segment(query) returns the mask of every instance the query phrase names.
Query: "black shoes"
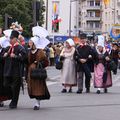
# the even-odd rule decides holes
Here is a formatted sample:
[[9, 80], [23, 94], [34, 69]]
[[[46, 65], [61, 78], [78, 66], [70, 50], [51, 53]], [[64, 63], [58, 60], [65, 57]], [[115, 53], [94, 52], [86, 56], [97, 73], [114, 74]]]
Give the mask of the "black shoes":
[[[63, 90], [60, 92], [65, 93], [67, 92], [67, 89], [63, 88], [65, 89], [61, 89]], [[71, 87], [68, 91], [68, 93], [72, 93], [72, 89]]]
[[98, 91], [95, 93], [100, 94], [100, 90], [96, 90]]
[[90, 93], [90, 89], [88, 87], [86, 90], [86, 93]]
[[82, 92], [81, 88], [80, 90], [79, 88], [76, 93], [79, 94], [83, 93]]
[[[104, 88], [104, 93], [108, 93], [108, 92], [107, 88]], [[96, 93], [99, 94], [102, 92], [99, 90], [98, 89]]]
[[4, 103], [2, 102], [0, 102], [0, 107], [4, 107]]
[[71, 93], [72, 93], [72, 88], [70, 88], [68, 92]]
[[[83, 90], [82, 89], [78, 89], [76, 93], [79, 94], [81, 94]], [[90, 89], [88, 87], [86, 90], [86, 93], [90, 93]]]
[[11, 101], [9, 105], [9, 108], [12, 109], [16, 109], [17, 108], [17, 104], [15, 102]]
[[65, 93], [68, 91], [66, 89], [61, 89], [63, 90], [60, 92]]
[[34, 106], [33, 110], [34, 109], [35, 110], [39, 110], [41, 108], [38, 106]]
[[108, 93], [108, 91], [106, 87], [104, 90], [104, 93]]

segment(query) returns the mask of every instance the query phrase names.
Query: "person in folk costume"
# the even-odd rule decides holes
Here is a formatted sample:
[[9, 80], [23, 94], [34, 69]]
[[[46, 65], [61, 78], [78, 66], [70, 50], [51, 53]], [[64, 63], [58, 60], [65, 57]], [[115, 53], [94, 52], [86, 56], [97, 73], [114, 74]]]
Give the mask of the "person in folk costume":
[[[117, 66], [118, 66], [119, 52], [119, 47], [118, 43], [113, 43], [112, 48], [110, 55], [111, 59], [114, 61]], [[115, 74], [117, 74], [117, 69], [112, 72]]]
[[81, 33], [83, 34], [80, 34], [80, 44], [77, 46], [76, 51], [74, 57], [75, 55], [75, 59], [77, 62], [76, 68], [77, 74], [77, 81], [78, 87], [77, 94], [81, 94], [83, 90], [83, 86], [84, 76], [85, 74], [85, 83], [86, 93], [89, 93], [90, 91], [90, 85], [91, 73], [90, 69], [88, 65], [88, 60], [92, 58], [92, 50], [90, 46], [86, 44], [86, 41], [87, 37], [85, 33]]
[[25, 46], [25, 40], [22, 34], [23, 30], [23, 28], [20, 23], [19, 25], [18, 22], [13, 22], [11, 26], [10, 25], [10, 29], [18, 31], [19, 33], [18, 39], [21, 45], [24, 46]]
[[[10, 27], [10, 29], [15, 30], [19, 32], [18, 41], [20, 45], [22, 45], [25, 49], [27, 53], [28, 51], [28, 49], [25, 43], [25, 39], [23, 35], [22, 36], [23, 31], [23, 28], [21, 24], [18, 24], [18, 22], [13, 22]], [[21, 79], [21, 84], [23, 92], [24, 95], [24, 84], [23, 83], [24, 79], [23, 79], [25, 75], [25, 81], [26, 79], [26, 72], [24, 71], [27, 71], [23, 68], [25, 68], [25, 62], [22, 62], [21, 69], [22, 76]]]
[[107, 88], [112, 86], [112, 80], [111, 71], [109, 69], [109, 64], [108, 64], [110, 61], [110, 59], [108, 51], [105, 49], [104, 44], [104, 36], [100, 35], [99, 37], [98, 35], [98, 45], [96, 46], [96, 50], [94, 58], [95, 63], [94, 61], [94, 87], [97, 88], [97, 92], [95, 93], [100, 94], [101, 90], [101, 88], [104, 88], [104, 93], [107, 93], [108, 92]]
[[[35, 102], [34, 108], [32, 109], [37, 110], [41, 109], [40, 108], [40, 101], [43, 100], [50, 99], [50, 94], [47, 87], [46, 82], [46, 80], [35, 80], [30, 78], [30, 74], [32, 69], [36, 68], [39, 63], [40, 62], [45, 60], [47, 56], [46, 55], [43, 49], [41, 49], [41, 45], [40, 38], [41, 37], [35, 36], [33, 37], [29, 40], [29, 44], [30, 50], [28, 54], [28, 77], [27, 81], [28, 87], [28, 93], [30, 98], [32, 99], [36, 99]], [[48, 67], [46, 66], [42, 65], [44, 66], [42, 67]]]
[[67, 90], [66, 88], [69, 87], [69, 91], [68, 92], [72, 92], [72, 88], [73, 86], [77, 86], [76, 76], [75, 67], [74, 55], [75, 49], [74, 45], [75, 45], [72, 39], [67, 39], [65, 43], [65, 46], [61, 52], [60, 55], [61, 59], [62, 57], [64, 58], [63, 63], [63, 67], [61, 71], [61, 82], [64, 88], [63, 88], [61, 92], [63, 93], [67, 92]]
[[10, 45], [9, 40], [4, 36], [5, 37], [1, 37], [0, 40], [0, 107], [3, 107], [4, 106], [4, 102], [3, 101], [11, 99], [11, 91], [9, 87], [7, 88], [4, 87], [4, 80], [3, 76], [4, 66], [4, 60], [2, 56], [3, 54], [4, 49]]
[[10, 101], [9, 108], [12, 109], [17, 108], [18, 101], [19, 97], [20, 88], [21, 84], [21, 63], [26, 57], [26, 52], [23, 46], [21, 46], [18, 42], [18, 40], [19, 32], [14, 30], [11, 32], [10, 41], [10, 46], [5, 49], [3, 56], [5, 62], [4, 65], [4, 83], [5, 87], [9, 87], [8, 86], [11, 88], [12, 94], [11, 103]]

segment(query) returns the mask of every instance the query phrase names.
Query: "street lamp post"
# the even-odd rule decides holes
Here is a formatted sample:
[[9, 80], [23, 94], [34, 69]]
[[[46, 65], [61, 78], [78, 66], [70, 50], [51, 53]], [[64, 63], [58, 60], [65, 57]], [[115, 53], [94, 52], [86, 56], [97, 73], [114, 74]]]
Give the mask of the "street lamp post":
[[36, 1], [34, 0], [33, 3], [33, 22], [34, 26], [35, 26], [37, 22], [36, 21]]
[[116, 21], [115, 22], [116, 12], [116, 4], [114, 0], [114, 9], [113, 7], [114, 13], [114, 24], [117, 24], [115, 23]]
[[70, 1], [70, 9], [69, 22], [69, 36], [71, 36], [71, 0]]
[[69, 22], [69, 36], [71, 36], [71, 19], [72, 7], [72, 2], [80, 1], [78, 0], [70, 0], [70, 9]]
[[46, 0], [46, 31], [48, 28], [48, 0]]

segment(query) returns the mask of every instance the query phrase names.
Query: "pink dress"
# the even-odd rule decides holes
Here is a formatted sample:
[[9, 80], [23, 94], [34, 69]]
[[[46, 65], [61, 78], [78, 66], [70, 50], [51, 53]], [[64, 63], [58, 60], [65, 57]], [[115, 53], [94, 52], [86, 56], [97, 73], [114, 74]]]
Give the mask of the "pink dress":
[[112, 79], [111, 72], [109, 71], [107, 71], [107, 79], [105, 84], [103, 81], [103, 77], [104, 69], [104, 65], [102, 63], [98, 63], [100, 64], [94, 66], [94, 87], [97, 88], [105, 88], [113, 86], [112, 85]]
[[[111, 71], [107, 69], [105, 69], [105, 67], [103, 63], [105, 62], [104, 59], [105, 56], [103, 55], [106, 53], [99, 53], [98, 51], [98, 63], [94, 65], [94, 87], [97, 88], [105, 88], [113, 86], [112, 85], [112, 78]], [[106, 76], [107, 76], [105, 80], [103, 80], [104, 71], [106, 70], [106, 74], [107, 72]]]

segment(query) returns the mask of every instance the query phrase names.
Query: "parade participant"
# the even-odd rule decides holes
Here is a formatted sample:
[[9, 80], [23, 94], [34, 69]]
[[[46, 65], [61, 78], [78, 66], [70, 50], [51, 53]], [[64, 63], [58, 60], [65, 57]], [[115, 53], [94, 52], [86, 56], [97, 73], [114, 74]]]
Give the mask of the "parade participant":
[[109, 65], [110, 59], [109, 54], [105, 48], [104, 45], [105, 47], [104, 43], [104, 39], [102, 40], [103, 37], [102, 36], [98, 36], [99, 40], [98, 38], [98, 45], [96, 46], [96, 50], [94, 58], [94, 63], [95, 61], [94, 66], [94, 87], [97, 88], [97, 92], [95, 93], [100, 94], [101, 90], [101, 88], [104, 88], [104, 93], [105, 93], [109, 92], [107, 90], [107, 88], [112, 86], [112, 82], [111, 71], [109, 69]]
[[43, 68], [46, 67], [48, 66], [44, 66], [42, 63], [42, 61], [44, 61], [47, 56], [46, 56], [44, 51], [43, 50], [42, 48], [41, 50], [41, 42], [39, 37], [37, 36], [33, 36], [35, 37], [32, 37], [29, 41], [30, 50], [28, 54], [28, 81], [27, 79], [28, 87], [28, 93], [30, 98], [32, 99], [36, 99], [36, 101], [33, 109], [35, 110], [39, 110], [40, 108], [40, 101], [43, 100], [50, 99], [50, 95], [46, 84], [46, 80], [38, 79], [40, 78], [34, 79], [32, 79], [30, 75], [31, 75], [31, 70], [36, 68], [40, 62], [40, 65], [41, 63]]
[[5, 63], [4, 64], [4, 83], [5, 87], [10, 87], [12, 92], [12, 96], [11, 100], [12, 99], [9, 105], [9, 108], [12, 109], [17, 108], [18, 101], [19, 97], [20, 88], [21, 84], [21, 64], [24, 60], [26, 57], [26, 52], [24, 48], [25, 47], [22, 47], [18, 42], [18, 40], [19, 32], [14, 30], [11, 32], [10, 41], [10, 45], [11, 43], [10, 47], [7, 47], [4, 52], [4, 55], [3, 55]]
[[89, 58], [93, 57], [91, 55], [91, 47], [88, 45], [86, 45], [86, 40], [87, 38], [85, 33], [81, 33], [83, 34], [80, 34], [80, 43], [76, 49], [75, 56], [75, 58], [77, 62], [77, 76], [78, 88], [77, 92], [78, 94], [82, 93], [83, 89], [83, 77], [85, 73], [85, 81], [86, 93], [89, 93], [90, 91], [90, 84], [91, 74], [90, 69], [87, 63]]
[[[110, 55], [112, 60], [114, 61], [117, 66], [118, 66], [118, 62], [119, 54], [118, 55], [119, 51], [119, 45], [117, 43], [113, 43], [112, 48]], [[112, 73], [117, 74], [117, 67], [116, 70]]]
[[74, 43], [72, 39], [67, 39], [65, 43], [65, 46], [60, 54], [60, 57], [64, 57], [63, 63], [63, 67], [61, 71], [61, 82], [64, 88], [63, 88], [61, 92], [63, 93], [67, 92], [67, 87], [69, 87], [68, 93], [69, 91], [69, 93], [72, 92], [72, 87], [77, 85], [76, 79], [75, 68], [74, 54], [75, 50], [74, 45]]
[[3, 63], [2, 56], [2, 52], [1, 39], [0, 41], [0, 107], [3, 107], [4, 105], [3, 100], [1, 100], [1, 97], [3, 89]]
[[4, 60], [2, 56], [3, 54], [4, 49], [9, 46], [10, 46], [10, 44], [7, 38], [4, 36], [5, 37], [1, 37], [0, 40], [0, 107], [3, 107], [4, 105], [3, 101], [4, 102], [6, 100], [12, 99], [11, 98], [11, 91], [9, 87], [7, 88], [4, 87], [4, 80], [3, 76], [4, 66]]
[[20, 23], [19, 25], [18, 22], [13, 22], [10, 27], [10, 29], [18, 31], [19, 33], [18, 39], [21, 45], [24, 46], [25, 46], [25, 40], [22, 34], [23, 30], [23, 28]]

